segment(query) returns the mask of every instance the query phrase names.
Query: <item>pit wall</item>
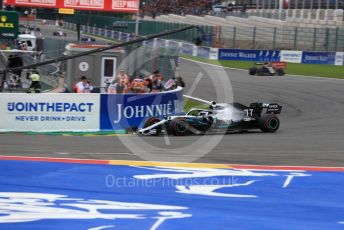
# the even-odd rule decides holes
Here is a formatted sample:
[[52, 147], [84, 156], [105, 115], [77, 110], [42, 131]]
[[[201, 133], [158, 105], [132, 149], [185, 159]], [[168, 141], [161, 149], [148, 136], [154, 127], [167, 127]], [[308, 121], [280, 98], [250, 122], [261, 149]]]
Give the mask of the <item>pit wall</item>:
[[24, 131], [41, 132], [90, 132], [120, 130], [135, 127], [139, 127], [147, 117], [163, 117], [169, 115], [178, 114], [183, 111], [183, 89], [179, 87], [175, 90], [166, 92], [147, 94], [127, 94], [123, 95], [117, 94], [69, 94], [65, 93], [55, 94], [51, 93], [43, 94], [26, 94], [2, 93], [0, 99], [0, 112], [3, 116], [0, 120], [0, 132], [20, 132]]

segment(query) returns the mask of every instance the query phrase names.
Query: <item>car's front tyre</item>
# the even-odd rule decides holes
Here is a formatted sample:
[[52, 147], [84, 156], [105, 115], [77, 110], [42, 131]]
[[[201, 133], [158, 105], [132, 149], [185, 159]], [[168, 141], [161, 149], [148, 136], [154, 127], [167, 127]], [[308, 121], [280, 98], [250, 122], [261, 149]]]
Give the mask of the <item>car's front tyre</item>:
[[[159, 118], [155, 117], [151, 117], [149, 118], [145, 121], [143, 129], [144, 128], [146, 128], [151, 126], [161, 121]], [[156, 129], [156, 133], [155, 134], [156, 136], [160, 135], [162, 131], [162, 127], [160, 126], [158, 126], [154, 129]]]
[[251, 67], [249, 70], [249, 75], [256, 75], [257, 71], [257, 68], [255, 67]]

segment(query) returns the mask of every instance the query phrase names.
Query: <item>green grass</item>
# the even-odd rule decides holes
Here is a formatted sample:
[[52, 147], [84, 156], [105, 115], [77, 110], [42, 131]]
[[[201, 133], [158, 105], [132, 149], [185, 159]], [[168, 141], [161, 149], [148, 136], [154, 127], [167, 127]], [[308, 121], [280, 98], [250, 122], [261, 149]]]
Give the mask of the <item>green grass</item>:
[[190, 109], [195, 108], [199, 108], [203, 109], [208, 108], [208, 105], [206, 104], [200, 103], [200, 102], [189, 99], [184, 99], [184, 112], [188, 112]]
[[[320, 77], [335, 78], [344, 79], [344, 66], [323, 65], [309, 64], [305, 64], [287, 63], [286, 74], [296, 75], [313, 76]], [[253, 66], [254, 62], [240, 61], [223, 61], [211, 60], [203, 58], [184, 55], [180, 56], [187, 59], [188, 59], [202, 62], [221, 66], [248, 70], [249, 68]]]

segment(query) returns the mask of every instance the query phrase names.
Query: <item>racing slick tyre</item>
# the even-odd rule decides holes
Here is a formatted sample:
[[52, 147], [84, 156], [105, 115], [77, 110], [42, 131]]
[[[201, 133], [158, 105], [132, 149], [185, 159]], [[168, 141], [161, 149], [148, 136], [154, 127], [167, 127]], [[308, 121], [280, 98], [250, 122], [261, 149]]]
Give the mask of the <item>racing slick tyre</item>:
[[251, 67], [249, 70], [249, 75], [255, 75], [257, 72], [257, 68], [255, 67]]
[[256, 72], [257, 76], [263, 76], [264, 74], [264, 73], [263, 69], [257, 69]]
[[169, 132], [170, 133], [176, 136], [184, 136], [190, 134], [190, 130], [188, 129], [188, 125], [185, 119], [183, 118], [175, 118], [170, 122], [168, 130]]
[[[153, 117], [148, 118], [145, 122], [144, 125], [143, 129], [144, 128], [146, 128], [155, 124], [161, 121], [159, 118]], [[162, 128], [163, 127], [160, 126], [156, 127], [156, 131], [155, 135], [157, 136], [161, 134]]]
[[262, 116], [259, 121], [259, 126], [261, 130], [261, 131], [266, 132], [272, 133], [277, 131], [279, 129], [280, 123], [280, 122], [277, 116], [273, 114], [266, 114]]
[[283, 69], [277, 69], [276, 72], [279, 76], [281, 76], [285, 75], [285, 73]]

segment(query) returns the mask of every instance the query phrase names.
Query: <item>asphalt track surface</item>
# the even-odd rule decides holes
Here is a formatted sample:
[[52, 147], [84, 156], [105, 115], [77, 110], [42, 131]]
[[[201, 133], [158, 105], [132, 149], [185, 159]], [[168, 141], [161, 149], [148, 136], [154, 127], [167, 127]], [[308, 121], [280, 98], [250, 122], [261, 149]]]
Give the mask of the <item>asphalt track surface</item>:
[[[222, 77], [230, 79], [231, 86], [219, 85], [214, 79], [218, 78], [219, 68], [182, 59], [180, 73], [184, 78], [187, 85], [185, 92], [204, 99], [221, 101], [216, 94], [225, 88], [233, 92], [234, 101], [246, 104], [253, 102], [277, 102], [284, 106], [281, 116], [281, 127], [277, 133], [271, 134], [256, 132], [241, 134], [235, 134], [208, 136], [166, 137], [140, 137], [140, 139], [156, 149], [146, 149], [151, 155], [141, 153], [140, 146], [134, 151], [127, 147], [136, 143], [136, 136], [62, 136], [42, 135], [0, 134], [0, 154], [43, 157], [55, 157], [101, 159], [122, 160], [158, 160], [183, 162], [188, 161], [212, 163], [250, 164], [265, 165], [344, 166], [344, 133], [343, 129], [344, 119], [344, 80], [309, 77], [287, 76], [249, 76], [246, 71], [225, 69], [225, 74], [221, 73]], [[207, 141], [214, 142], [214, 137], [217, 144], [204, 156], [200, 153]], [[187, 147], [198, 141], [203, 144], [198, 147]]]

